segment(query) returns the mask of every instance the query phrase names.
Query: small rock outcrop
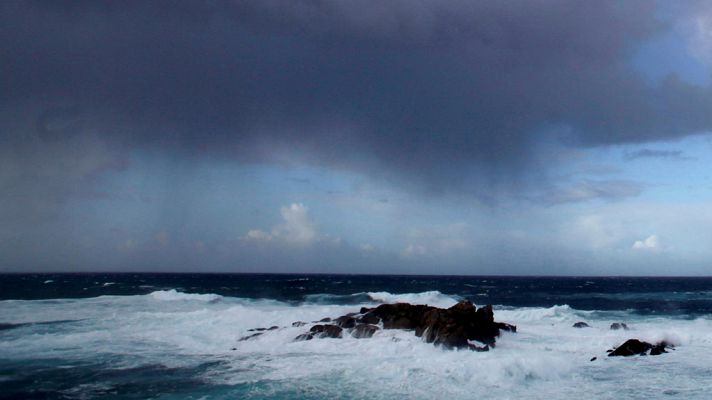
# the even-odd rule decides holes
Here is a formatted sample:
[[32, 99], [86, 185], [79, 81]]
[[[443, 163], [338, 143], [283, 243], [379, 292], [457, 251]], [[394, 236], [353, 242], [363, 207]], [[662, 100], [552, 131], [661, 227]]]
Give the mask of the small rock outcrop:
[[316, 325], [311, 328], [309, 332], [298, 336], [295, 340], [299, 341], [304, 340], [310, 340], [316, 338], [341, 338], [343, 329], [338, 326], [330, 324], [323, 325]]
[[268, 328], [258, 328], [248, 329], [248, 331], [260, 331], [258, 332], [269, 331], [279, 329], [279, 327], [277, 326], [272, 326]]
[[611, 330], [629, 330], [629, 328], [626, 323], [621, 323], [615, 322], [617, 323], [612, 323], [610, 327]]
[[241, 337], [238, 341], [244, 341], [252, 339], [259, 336], [263, 335], [264, 332], [259, 332], [257, 333], [256, 333]]
[[576, 328], [587, 328], [591, 326], [585, 322], [580, 321], [573, 324], [573, 327]]
[[[347, 329], [355, 338], [369, 338], [380, 329], [378, 325], [385, 329], [396, 329], [413, 330], [416, 336], [423, 337], [426, 342], [449, 348], [465, 348], [477, 351], [486, 351], [495, 344], [495, 339], [500, 335], [500, 331], [516, 332], [516, 326], [505, 323], [495, 322], [492, 307], [488, 305], [478, 309], [471, 302], [464, 300], [447, 309], [424, 305], [414, 305], [407, 303], [383, 304], [375, 308], [362, 308], [359, 313], [352, 313], [333, 319], [333, 325], [315, 325], [308, 333], [297, 336], [296, 340], [310, 340], [317, 337], [341, 337], [341, 331]], [[471, 342], [480, 342], [482, 346]], [[337, 335], [335, 328], [339, 330]]]
[[628, 339], [628, 340], [616, 348], [609, 350], [608, 356], [624, 356], [624, 357], [636, 355], [659, 355], [667, 352], [667, 348], [672, 348], [672, 345], [664, 341], [662, 341], [656, 344], [652, 344], [647, 342], [636, 339]]

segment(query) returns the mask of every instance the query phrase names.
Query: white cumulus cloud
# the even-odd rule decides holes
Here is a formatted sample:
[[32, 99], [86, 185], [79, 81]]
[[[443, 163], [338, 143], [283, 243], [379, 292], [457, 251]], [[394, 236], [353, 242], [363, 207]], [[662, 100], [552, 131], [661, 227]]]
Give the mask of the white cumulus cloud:
[[306, 206], [300, 203], [294, 203], [288, 206], [281, 207], [280, 212], [282, 218], [282, 222], [272, 228], [271, 233], [258, 229], [249, 230], [241, 239], [248, 240], [263, 241], [282, 240], [290, 244], [301, 245], [308, 245], [320, 239], [316, 225], [310, 217]]
[[657, 235], [652, 235], [642, 240], [638, 240], [633, 243], [632, 249], [637, 250], [641, 250], [656, 251], [660, 250], [660, 244], [659, 239]]
[[428, 254], [428, 250], [425, 246], [421, 245], [413, 244], [409, 244], [401, 253], [403, 257], [408, 258], [422, 257]]
[[258, 229], [252, 229], [254, 230], [249, 230], [247, 234], [243, 237], [246, 239], [257, 240], [270, 240], [274, 237], [272, 235], [268, 233]]
[[308, 214], [308, 208], [300, 203], [295, 203], [281, 208], [280, 212], [284, 222], [273, 229], [272, 235], [283, 238], [288, 242], [298, 244], [308, 244], [314, 241], [317, 237], [317, 231], [315, 223], [311, 220]]
[[712, 7], [708, 3], [707, 7], [694, 15], [691, 21], [688, 21], [688, 30], [691, 33], [689, 47], [691, 54], [701, 60], [709, 64], [712, 63]]

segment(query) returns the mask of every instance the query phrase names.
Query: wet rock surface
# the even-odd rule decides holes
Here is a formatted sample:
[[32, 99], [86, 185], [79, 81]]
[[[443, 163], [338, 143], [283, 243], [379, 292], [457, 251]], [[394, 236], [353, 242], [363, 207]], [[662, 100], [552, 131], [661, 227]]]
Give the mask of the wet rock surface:
[[664, 341], [653, 344], [635, 339], [628, 339], [628, 340], [616, 348], [609, 350], [608, 356], [624, 356], [624, 357], [636, 355], [659, 355], [663, 353], [666, 353], [668, 348], [673, 348], [674, 346]]
[[259, 336], [263, 335], [264, 332], [260, 332], [241, 337], [238, 341], [244, 341], [252, 339]]
[[360, 324], [351, 331], [351, 335], [356, 338], [371, 338], [374, 334], [374, 333], [380, 329], [378, 326], [369, 324]]
[[576, 328], [587, 328], [591, 326], [585, 322], [580, 321], [573, 324], [573, 327]]
[[351, 313], [334, 319], [326, 318], [321, 321], [334, 321], [331, 325], [316, 325], [307, 333], [298, 336], [295, 340], [310, 340], [314, 338], [341, 338], [343, 330], [347, 330], [354, 338], [370, 338], [380, 329], [394, 329], [413, 330], [416, 336], [421, 337], [427, 342], [449, 348], [462, 348], [478, 351], [487, 351], [495, 342], [501, 331], [516, 332], [516, 326], [495, 321], [491, 305], [477, 308], [471, 302], [464, 300], [447, 309], [424, 305], [415, 305], [407, 303], [383, 304], [374, 308], [361, 308], [360, 313]]
[[327, 324], [322, 325], [316, 325], [311, 328], [309, 332], [298, 336], [295, 339], [295, 341], [311, 340], [315, 338], [341, 338], [342, 336], [343, 329], [337, 325]]
[[621, 323], [615, 322], [617, 323], [612, 323], [610, 327], [611, 330], [629, 330], [629, 328], [626, 323]]
[[278, 326], [272, 326], [268, 328], [255, 328], [247, 330], [249, 331], [257, 331], [261, 332], [266, 331], [275, 330], [279, 328]]

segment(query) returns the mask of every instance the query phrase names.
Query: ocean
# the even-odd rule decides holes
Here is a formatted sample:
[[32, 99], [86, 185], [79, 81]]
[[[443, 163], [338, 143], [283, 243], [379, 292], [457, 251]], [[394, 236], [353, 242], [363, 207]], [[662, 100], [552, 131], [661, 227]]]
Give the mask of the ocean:
[[[243, 274], [0, 274], [0, 399], [548, 399], [712, 399], [712, 278], [542, 277], [307, 275]], [[370, 339], [341, 338], [293, 341], [310, 326], [294, 327], [293, 322], [335, 317], [386, 302], [406, 302], [447, 307], [467, 298], [478, 306], [492, 303], [496, 320], [517, 325], [517, 333], [504, 332], [490, 352], [448, 350], [426, 343], [409, 331], [380, 330]], [[630, 338], [653, 342], [664, 340], [675, 345], [675, 350], [658, 356], [606, 357], [606, 351]], [[279, 327], [251, 340], [238, 341], [254, 328]], [[625, 322], [631, 330], [610, 330], [613, 322]], [[577, 329], [571, 326], [581, 320], [592, 327]]]

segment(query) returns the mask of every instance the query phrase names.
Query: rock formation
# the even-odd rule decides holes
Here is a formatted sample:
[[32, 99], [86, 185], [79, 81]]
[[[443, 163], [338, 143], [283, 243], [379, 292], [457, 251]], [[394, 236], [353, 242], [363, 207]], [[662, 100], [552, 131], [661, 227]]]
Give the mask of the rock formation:
[[611, 330], [618, 330], [622, 329], [625, 330], [629, 330], [628, 326], [624, 323], [620, 323], [616, 322], [617, 323], [612, 323], [610, 327]]
[[[359, 313], [351, 313], [331, 320], [335, 324], [327, 325], [316, 325], [307, 333], [298, 336], [295, 340], [308, 340], [318, 337], [341, 337], [342, 330], [347, 329], [354, 338], [370, 338], [379, 328], [413, 330], [416, 336], [423, 337], [426, 342], [449, 348], [465, 348], [481, 351], [485, 351], [495, 344], [495, 338], [499, 336], [501, 330], [516, 332], [516, 326], [494, 321], [492, 306], [487, 305], [478, 309], [469, 301], [464, 300], [447, 309], [443, 309], [426, 305], [414, 305], [406, 303], [383, 304], [375, 308], [362, 308]], [[472, 341], [481, 342], [484, 346], [475, 345]]]
[[608, 356], [622, 356], [645, 355], [657, 355], [668, 352], [665, 349], [675, 347], [664, 341], [662, 341], [656, 344], [653, 344], [635, 339], [629, 339], [618, 347], [610, 350]]

